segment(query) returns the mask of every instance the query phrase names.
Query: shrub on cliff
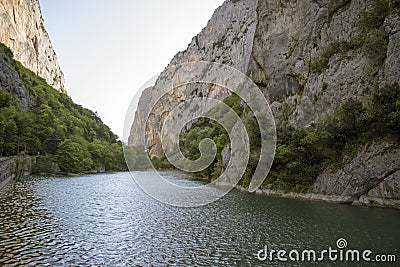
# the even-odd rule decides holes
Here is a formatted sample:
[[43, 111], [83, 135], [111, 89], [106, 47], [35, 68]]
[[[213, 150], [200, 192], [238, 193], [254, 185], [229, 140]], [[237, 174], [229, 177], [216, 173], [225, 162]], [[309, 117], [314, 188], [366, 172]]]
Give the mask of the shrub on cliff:
[[[319, 122], [304, 129], [298, 129], [282, 126], [277, 130], [278, 136], [275, 159], [265, 183], [284, 189], [300, 191], [305, 190], [314, 182], [316, 178], [324, 169], [329, 168], [335, 169], [340, 167], [345, 163], [344, 158], [350, 159], [357, 154], [359, 147], [375, 139], [383, 138], [388, 135], [400, 137], [400, 85], [394, 84], [377, 90], [368, 103], [363, 103], [356, 99], [350, 99], [342, 103], [334, 113]], [[199, 142], [205, 138], [212, 138], [215, 142], [218, 149], [216, 158], [210, 167], [197, 174], [212, 179], [217, 178], [223, 170], [221, 158], [221, 151], [229, 142], [227, 135], [221, 126], [207, 119], [198, 119], [187, 132], [180, 134], [180, 146], [183, 154], [193, 161], [200, 156], [198, 149]], [[248, 186], [258, 162], [259, 145], [259, 134], [257, 121], [245, 114], [244, 119], [250, 138], [251, 156], [244, 176], [240, 183], [244, 186]]]
[[369, 0], [368, 3], [368, 7], [366, 11], [361, 12], [361, 19], [364, 25], [370, 28], [376, 28], [382, 25], [386, 16], [388, 15], [390, 9], [389, 4], [387, 0]]

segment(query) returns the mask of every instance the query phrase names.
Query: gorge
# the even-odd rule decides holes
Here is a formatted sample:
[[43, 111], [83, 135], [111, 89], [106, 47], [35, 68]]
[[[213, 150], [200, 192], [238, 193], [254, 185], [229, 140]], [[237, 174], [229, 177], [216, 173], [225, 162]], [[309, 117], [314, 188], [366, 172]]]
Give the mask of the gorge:
[[[67, 92], [55, 52], [44, 27], [38, 0], [0, 0], [0, 266], [293, 266], [306, 265], [339, 266], [382, 265], [395, 266], [400, 254], [400, 180], [400, 48], [400, 0], [227, 0], [217, 9], [207, 25], [191, 42], [186, 50], [178, 53], [152, 86], [142, 92], [131, 129], [128, 144], [124, 144], [102, 120], [98, 114], [74, 102]], [[180, 86], [158, 98], [165, 80], [190, 76], [180, 64], [198, 62], [209, 68], [209, 61], [236, 71], [240, 83], [232, 93], [218, 83], [191, 83]], [[177, 137], [179, 151], [187, 159], [195, 161], [202, 156], [204, 143], [215, 155], [208, 167], [190, 175], [181, 169], [173, 168], [164, 153], [163, 126], [173, 111], [187, 123]], [[271, 109], [276, 120], [263, 125], [273, 135], [274, 161], [263, 184], [253, 194], [249, 185], [260, 157], [264, 140], [256, 116], [264, 114], [241, 98], [243, 91], [249, 97], [265, 100], [262, 111]], [[144, 1], [63, 1], [73, 10], [87, 4], [101, 20], [104, 13], [99, 12], [105, 2], [115, 5], [119, 20], [124, 2], [139, 10]], [[233, 163], [244, 174], [237, 185], [228, 184], [226, 192], [212, 183]], [[174, 109], [198, 98], [213, 98], [217, 106], [199, 104], [181, 112]], [[118, 53], [110, 49], [111, 61], [95, 53], [95, 59], [120, 70]], [[150, 12], [147, 16], [158, 27], [164, 20]], [[209, 107], [213, 116], [191, 119]], [[247, 136], [237, 128], [233, 116], [244, 124]], [[102, 36], [109, 33], [97, 24], [92, 23]], [[245, 154], [250, 156], [247, 167], [240, 166]], [[248, 141], [250, 153], [243, 153], [243, 140]], [[197, 78], [204, 78], [209, 70], [200, 69]], [[94, 86], [99, 97], [106, 98], [102, 89]], [[232, 146], [229, 130], [240, 145]], [[218, 110], [220, 103], [235, 114]], [[89, 70], [103, 82], [103, 77], [96, 70]], [[161, 9], [172, 20], [182, 20]], [[83, 12], [85, 21], [93, 20], [92, 16]], [[109, 86], [113, 94], [117, 95], [117, 87]], [[154, 56], [149, 48], [146, 60]], [[221, 78], [226, 82], [234, 80], [229, 76]], [[255, 87], [246, 87], [244, 81], [249, 81]], [[142, 44], [150, 41], [139, 35]], [[116, 108], [124, 106], [113, 99]], [[128, 172], [127, 165], [138, 167]], [[77, 39], [77, 46], [87, 42]], [[275, 254], [268, 259], [267, 250]], [[199, 12], [191, 7], [186, 12]], [[189, 200], [197, 205], [184, 205]], [[174, 127], [167, 134], [182, 128]], [[63, 2], [50, 0], [57, 5]]]
[[57, 57], [43, 23], [38, 0], [9, 0], [0, 2], [0, 136], [0, 157], [7, 157], [29, 155], [34, 163], [32, 172], [36, 174], [42, 173], [59, 174], [120, 170], [126, 170], [121, 143], [109, 127], [102, 122], [98, 114], [75, 103], [66, 93], [64, 86], [64, 77], [58, 62]]
[[26, 0], [22, 1], [12, 0], [5, 0], [0, 2], [0, 42], [4, 44], [11, 49], [14, 54], [16, 60], [20, 61], [23, 65], [39, 76], [45, 79], [47, 83], [61, 92], [65, 92], [64, 77], [58, 62], [56, 54], [54, 50], [47, 32], [44, 26], [44, 23], [38, 0]]
[[[227, 1], [217, 9], [205, 28], [192, 41], [186, 50], [178, 53], [171, 61], [169, 66], [186, 62], [207, 61], [225, 64], [240, 70], [254, 81], [269, 101], [276, 120], [278, 135], [277, 153], [272, 171], [259, 192], [344, 203], [400, 207], [400, 163], [398, 110], [400, 73], [399, 55], [400, 33], [399, 1], [373, 0], [366, 1], [352, 0], [331, 1], [327, 0], [285, 1]], [[194, 97], [207, 96], [222, 99], [228, 96], [227, 92], [215, 87], [197, 88], [191, 85], [179, 87], [170, 94], [160, 99], [152, 109], [148, 118], [142, 117], [156, 94], [155, 88], [163, 81], [157, 81], [154, 87], [146, 89], [142, 94], [131, 130], [129, 145], [134, 146], [140, 145], [137, 136], [144, 128], [146, 135], [146, 149], [152, 157], [162, 159], [161, 128], [168, 114], [181, 102]], [[293, 156], [300, 151], [310, 155], [310, 166], [306, 168], [305, 163]], [[220, 156], [210, 168], [209, 174], [225, 164]], [[349, 116], [361, 124], [360, 129], [355, 123], [346, 125]], [[382, 115], [383, 106], [391, 108], [386, 115]], [[240, 186], [247, 187], [249, 182], [243, 179]], [[329, 155], [317, 153], [322, 147]], [[381, 128], [383, 132], [377, 132], [372, 128]], [[230, 154], [228, 144], [224, 152]], [[389, 118], [384, 126], [379, 123]], [[296, 162], [304, 166], [296, 167]]]

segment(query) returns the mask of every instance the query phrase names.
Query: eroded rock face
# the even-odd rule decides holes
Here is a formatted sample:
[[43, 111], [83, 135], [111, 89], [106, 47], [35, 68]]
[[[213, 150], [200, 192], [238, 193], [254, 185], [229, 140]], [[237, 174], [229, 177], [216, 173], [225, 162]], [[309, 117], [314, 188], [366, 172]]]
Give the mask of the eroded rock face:
[[34, 72], [39, 76], [43, 78], [52, 86], [61, 92], [65, 92], [64, 85], [64, 76], [58, 63], [56, 54], [51, 43], [47, 32], [44, 25], [38, 0], [2, 0], [0, 3], [0, 41], [10, 48], [14, 55], [15, 59], [19, 61], [26, 67]]
[[[257, 0], [247, 0], [245, 1], [228, 1], [218, 8], [206, 27], [194, 38], [186, 50], [177, 54], [171, 61], [170, 66], [182, 63], [196, 61], [211, 61], [226, 64], [244, 72], [247, 70], [251, 55], [254, 35], [256, 27], [256, 8]], [[151, 101], [157, 95], [156, 91], [158, 87], [162, 86], [163, 81], [158, 80], [154, 87], [146, 89], [142, 94], [136, 113], [129, 140], [129, 145], [140, 145], [138, 136], [145, 126], [146, 142], [146, 147], [151, 156], [163, 156], [163, 151], [160, 139], [162, 126], [167, 116], [174, 107], [186, 99], [198, 96], [218, 99], [222, 99], [228, 95], [228, 90], [221, 87], [211, 85], [203, 84], [181, 86], [177, 88], [172, 92], [162, 97], [153, 108], [148, 118], [144, 118], [148, 105]], [[168, 75], [164, 72], [162, 76], [168, 79]]]
[[400, 83], [400, 70], [399, 66], [400, 46], [400, 13], [389, 15], [386, 19], [384, 24], [385, 30], [389, 35], [388, 48], [387, 53], [387, 57], [385, 62], [384, 71], [380, 77], [383, 84], [388, 83], [386, 84]]
[[327, 67], [320, 72], [311, 70], [312, 62], [317, 62], [323, 60], [318, 56], [325, 51], [329, 45], [335, 42], [349, 41], [351, 38], [361, 34], [360, 12], [365, 9], [366, 1], [312, 1], [259, 1], [257, 9], [258, 15], [258, 23], [253, 47], [252, 58], [249, 68], [248, 73], [252, 78], [268, 96], [278, 124], [287, 124], [296, 128], [305, 127], [334, 111], [338, 104], [352, 97], [363, 98], [377, 87], [377, 78], [369, 71], [374, 68], [373, 64], [363, 52], [351, 50], [344, 53], [335, 54], [330, 58]]
[[[320, 71], [312, 70], [312, 64], [321, 60], [321, 55], [335, 42], [348, 42], [363, 33], [364, 29], [361, 22], [360, 13], [367, 8], [367, 2], [362, 0], [288, 1], [229, 1], [217, 9], [205, 28], [194, 38], [186, 50], [177, 54], [172, 60], [170, 65], [199, 60], [211, 61], [226, 64], [236, 68], [245, 73], [256, 83], [270, 101], [277, 125], [287, 124], [296, 128], [306, 127], [333, 112], [339, 104], [351, 98], [356, 98], [364, 102], [377, 88], [400, 82], [400, 65], [398, 61], [400, 54], [399, 14], [390, 14], [386, 19], [383, 27], [388, 35], [388, 46], [386, 59], [382, 66], [370, 59], [362, 49], [350, 49], [334, 53], [327, 60], [326, 66]], [[161, 102], [155, 109], [154, 118], [158, 118], [172, 109], [171, 101], [182, 101], [186, 99], [181, 90], [177, 90], [175, 94], [169, 97], [169, 102]], [[153, 118], [147, 122], [150, 143], [157, 146], [157, 129], [159, 120]], [[134, 140], [136, 122], [131, 134]]]
[[0, 87], [6, 88], [8, 92], [16, 95], [20, 101], [20, 105], [21, 109], [26, 111], [28, 108], [28, 101], [24, 87], [18, 73], [14, 68], [8, 61], [4, 51], [0, 48]]
[[[361, 12], [368, 8], [368, 1], [360, 0], [291, 0], [235, 1], [227, 0], [215, 13], [201, 33], [194, 38], [186, 50], [177, 54], [169, 65], [198, 60], [205, 60], [226, 64], [238, 69], [251, 78], [269, 100], [278, 126], [285, 125], [301, 128], [306, 127], [333, 113], [339, 105], [349, 99], [355, 98], [365, 103], [377, 89], [400, 82], [400, 16], [398, 12], [392, 12], [386, 17], [381, 29], [387, 34], [387, 47], [386, 56], [383, 62], [377, 62], [363, 49], [349, 44], [364, 34], [366, 29], [361, 20]], [[389, 151], [384, 147], [390, 144], [375, 144], [370, 148], [364, 148], [352, 164], [335, 173], [325, 173], [317, 179], [312, 195], [336, 195], [341, 200], [363, 203], [375, 199], [398, 199], [400, 195], [398, 172], [385, 176], [384, 164], [400, 156], [398, 150]], [[147, 123], [138, 110], [131, 132], [130, 144], [134, 144], [137, 127], [144, 127], [147, 140], [146, 146], [152, 156], [161, 156], [162, 152], [159, 137], [163, 120], [177, 103], [193, 96], [194, 89], [181, 88], [160, 101], [155, 107]], [[139, 107], [145, 105], [147, 97], [154, 88], [146, 91], [139, 103]], [[214, 94], [221, 98], [227, 95], [220, 89], [215, 89]], [[320, 69], [313, 67], [322, 61], [326, 61]], [[345, 48], [334, 48], [337, 43], [344, 44]], [[392, 163], [393, 168], [400, 165], [397, 161]], [[377, 165], [368, 163], [372, 157]]]
[[258, 0], [234, 1], [229, 0], [217, 9], [205, 28], [196, 36], [194, 37], [186, 50], [178, 53], [172, 60], [170, 64], [174, 65], [185, 62], [198, 61], [202, 60], [226, 64], [246, 73], [252, 52], [254, 36], [257, 25], [257, 16], [256, 9]]
[[345, 199], [349, 203], [358, 202], [365, 204], [384, 205], [385, 202], [400, 205], [400, 149], [393, 144], [387, 141], [382, 141], [373, 143], [362, 148], [354, 159], [339, 170], [335, 172], [327, 170], [317, 178], [311, 191], [311, 193], [323, 195], [339, 196]]

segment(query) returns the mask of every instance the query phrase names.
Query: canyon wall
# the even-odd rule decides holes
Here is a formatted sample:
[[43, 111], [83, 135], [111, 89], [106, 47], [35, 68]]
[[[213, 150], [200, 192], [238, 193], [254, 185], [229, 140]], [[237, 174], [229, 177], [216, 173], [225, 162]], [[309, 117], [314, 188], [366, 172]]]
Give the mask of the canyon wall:
[[58, 62], [57, 57], [45, 28], [38, 0], [2, 0], [0, 3], [0, 42], [10, 48], [14, 55], [15, 59], [19, 61], [26, 67], [34, 72], [39, 76], [45, 79], [47, 83], [62, 92], [65, 92], [64, 81], [64, 76]]
[[[382, 87], [400, 83], [400, 6], [399, 1], [329, 0], [266, 0], [236, 1], [228, 0], [217, 9], [205, 28], [192, 41], [186, 50], [178, 53], [172, 60], [170, 65], [193, 61], [203, 60], [221, 63], [231, 66], [243, 72], [254, 81], [269, 101], [278, 127], [283, 126], [290, 126], [296, 129], [307, 127], [332, 114], [341, 104], [350, 99], [356, 99], [364, 103]], [[316, 195], [326, 195], [345, 196], [342, 202], [385, 203], [381, 199], [392, 199], [399, 207], [400, 191], [399, 151], [394, 144], [384, 141], [361, 149], [353, 161], [337, 172], [325, 172], [319, 176], [309, 193]], [[159, 137], [162, 125], [171, 110], [182, 101], [195, 96], [206, 96], [210, 93], [220, 99], [226, 97], [228, 93], [220, 88], [197, 89], [191, 85], [176, 89], [166, 97], [161, 98], [154, 107], [148, 118], [143, 118], [144, 110], [150, 109], [147, 105], [162, 81], [158, 81], [155, 86], [144, 91], [137, 110], [129, 141], [129, 145], [137, 145], [138, 128], [145, 127], [146, 147], [151, 156], [161, 157], [163, 152]], [[371, 19], [377, 17], [378, 22]]]

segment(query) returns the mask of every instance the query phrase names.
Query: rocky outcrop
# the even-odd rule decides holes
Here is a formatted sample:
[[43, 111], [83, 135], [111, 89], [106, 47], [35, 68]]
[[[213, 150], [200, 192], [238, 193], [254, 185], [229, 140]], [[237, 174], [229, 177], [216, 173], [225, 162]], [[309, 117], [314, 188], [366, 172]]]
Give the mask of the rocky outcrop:
[[[377, 39], [367, 40], [369, 28], [362, 21], [363, 12], [371, 8], [370, 1], [356, 0], [331, 0], [237, 1], [227, 0], [215, 13], [201, 33], [194, 38], [186, 50], [177, 54], [171, 61], [171, 65], [192, 61], [203, 60], [226, 64], [240, 70], [252, 79], [269, 100], [278, 126], [291, 126], [295, 128], [304, 128], [333, 113], [339, 105], [349, 99], [356, 99], [366, 103], [369, 97], [380, 88], [396, 83], [400, 83], [400, 32], [400, 15], [398, 11], [398, 1], [388, 1], [392, 11], [388, 13], [382, 25], [377, 27], [377, 31], [385, 36], [382, 44], [375, 47], [384, 56], [377, 61], [375, 50], [369, 51], [368, 42], [377, 42]], [[374, 198], [381, 199], [398, 197], [398, 172], [388, 173], [383, 170], [386, 162], [399, 157], [398, 150], [390, 151], [385, 148], [388, 144], [375, 144], [368, 148], [364, 148], [351, 164], [335, 173], [326, 172], [318, 178], [311, 195], [338, 197], [338, 202], [372, 202]], [[207, 91], [183, 88], [176, 90], [167, 97], [159, 100], [149, 118], [142, 118], [140, 107], [146, 105], [146, 98], [151, 95], [153, 89], [148, 89], [143, 93], [131, 132], [130, 144], [134, 144], [139, 123], [146, 129], [146, 146], [152, 156], [162, 156], [162, 151], [159, 138], [162, 123], [176, 104], [194, 96], [207, 95]], [[220, 98], [226, 97], [226, 92], [216, 88], [213, 93]], [[371, 158], [378, 162], [376, 166], [368, 163]], [[394, 170], [399, 163], [395, 161], [392, 166]]]
[[[400, 82], [400, 66], [397, 60], [400, 56], [398, 45], [400, 41], [399, 28], [399, 13], [390, 14], [386, 19], [383, 27], [388, 35], [387, 55], [382, 67], [373, 60], [361, 49], [352, 47], [331, 52], [328, 59], [320, 57], [336, 43], [346, 43], [362, 35], [364, 28], [360, 20], [361, 12], [369, 7], [367, 2], [359, 0], [323, 1], [254, 1], [227, 1], [217, 9], [206, 27], [192, 41], [186, 50], [177, 54], [171, 61], [171, 65], [192, 61], [201, 60], [217, 62], [232, 66], [247, 74], [256, 83], [269, 99], [278, 125], [287, 124], [296, 128], [305, 127], [332, 113], [339, 104], [350, 98], [357, 98], [364, 101], [378, 88], [386, 85]], [[149, 119], [147, 123], [151, 142], [158, 145], [157, 134], [153, 130], [157, 128], [160, 120]], [[171, 110], [175, 106], [170, 102], [160, 102], [153, 115], [158, 118]], [[327, 60], [325, 68], [318, 71], [312, 69], [313, 64]], [[180, 101], [187, 98], [177, 90], [176, 95], [171, 95], [169, 99]], [[135, 127], [132, 127], [131, 139], [135, 138]], [[143, 120], [138, 113], [137, 120]], [[143, 100], [138, 106], [145, 105]], [[149, 91], [143, 95], [152, 95]]]
[[396, 205], [400, 206], [400, 148], [388, 141], [381, 141], [372, 143], [361, 148], [356, 157], [343, 167], [337, 171], [326, 170], [319, 176], [310, 192], [314, 194], [336, 196], [342, 199], [343, 203], [360, 203], [370, 205]]
[[34, 72], [39, 76], [43, 78], [52, 86], [61, 92], [65, 92], [64, 85], [64, 76], [58, 63], [56, 54], [51, 43], [43, 21], [38, 0], [2, 0], [0, 3], [0, 42], [5, 44], [13, 52], [15, 59], [19, 61], [26, 67]]
[[[400, 148], [391, 140], [381, 140], [365, 146], [361, 147], [356, 156], [343, 167], [336, 171], [328, 169], [323, 172], [317, 179], [311, 189], [307, 193], [287, 192], [286, 190], [274, 189], [271, 184], [259, 189], [255, 192], [258, 194], [288, 198], [344, 204], [363, 205], [370, 206], [400, 208]], [[249, 190], [241, 186], [237, 186], [237, 189], [245, 192]]]
[[380, 77], [382, 84], [389, 83], [387, 84], [399, 83], [400, 79], [399, 61], [400, 49], [400, 16], [399, 11], [398, 13], [392, 14], [386, 17], [384, 25], [385, 30], [389, 35], [388, 39], [388, 43], [387, 56], [385, 61], [384, 70]]
[[257, 24], [257, 15], [256, 10], [257, 4], [257, 0], [247, 0], [245, 1], [227, 1], [217, 9], [205, 28], [196, 36], [194, 37], [186, 50], [178, 53], [172, 60], [170, 65], [173, 65], [185, 62], [200, 61], [200, 60], [207, 61], [216, 62], [229, 65], [245, 73], [248, 69], [249, 64], [253, 47], [253, 42]]
[[[248, 1], [228, 1], [218, 8], [206, 27], [202, 30], [200, 34], [194, 37], [186, 50], [177, 54], [170, 63], [170, 66], [182, 63], [196, 61], [213, 61], [229, 65], [244, 72], [247, 70], [250, 60], [254, 35], [256, 27], [256, 0], [250, 0]], [[196, 85], [190, 84], [176, 88], [171, 94], [166, 95], [160, 99], [154, 107], [148, 106], [157, 94], [155, 91], [158, 86], [162, 86], [163, 81], [158, 80], [154, 87], [144, 90], [140, 99], [129, 139], [129, 145], [140, 145], [138, 134], [139, 135], [141, 128], [146, 127], [146, 148], [152, 156], [162, 156], [163, 152], [161, 142], [161, 126], [171, 110], [177, 105], [186, 99], [196, 96], [208, 97], [218, 99], [222, 99], [228, 95], [228, 90], [213, 85], [199, 84]], [[153, 108], [148, 118], [144, 118], [146, 108]], [[169, 77], [164, 73], [163, 77]]]
[[26, 111], [28, 108], [28, 101], [24, 87], [18, 73], [10, 63], [10, 59], [8, 55], [6, 55], [6, 51], [0, 46], [0, 88], [5, 87], [8, 92], [17, 96], [20, 102], [21, 109]]

